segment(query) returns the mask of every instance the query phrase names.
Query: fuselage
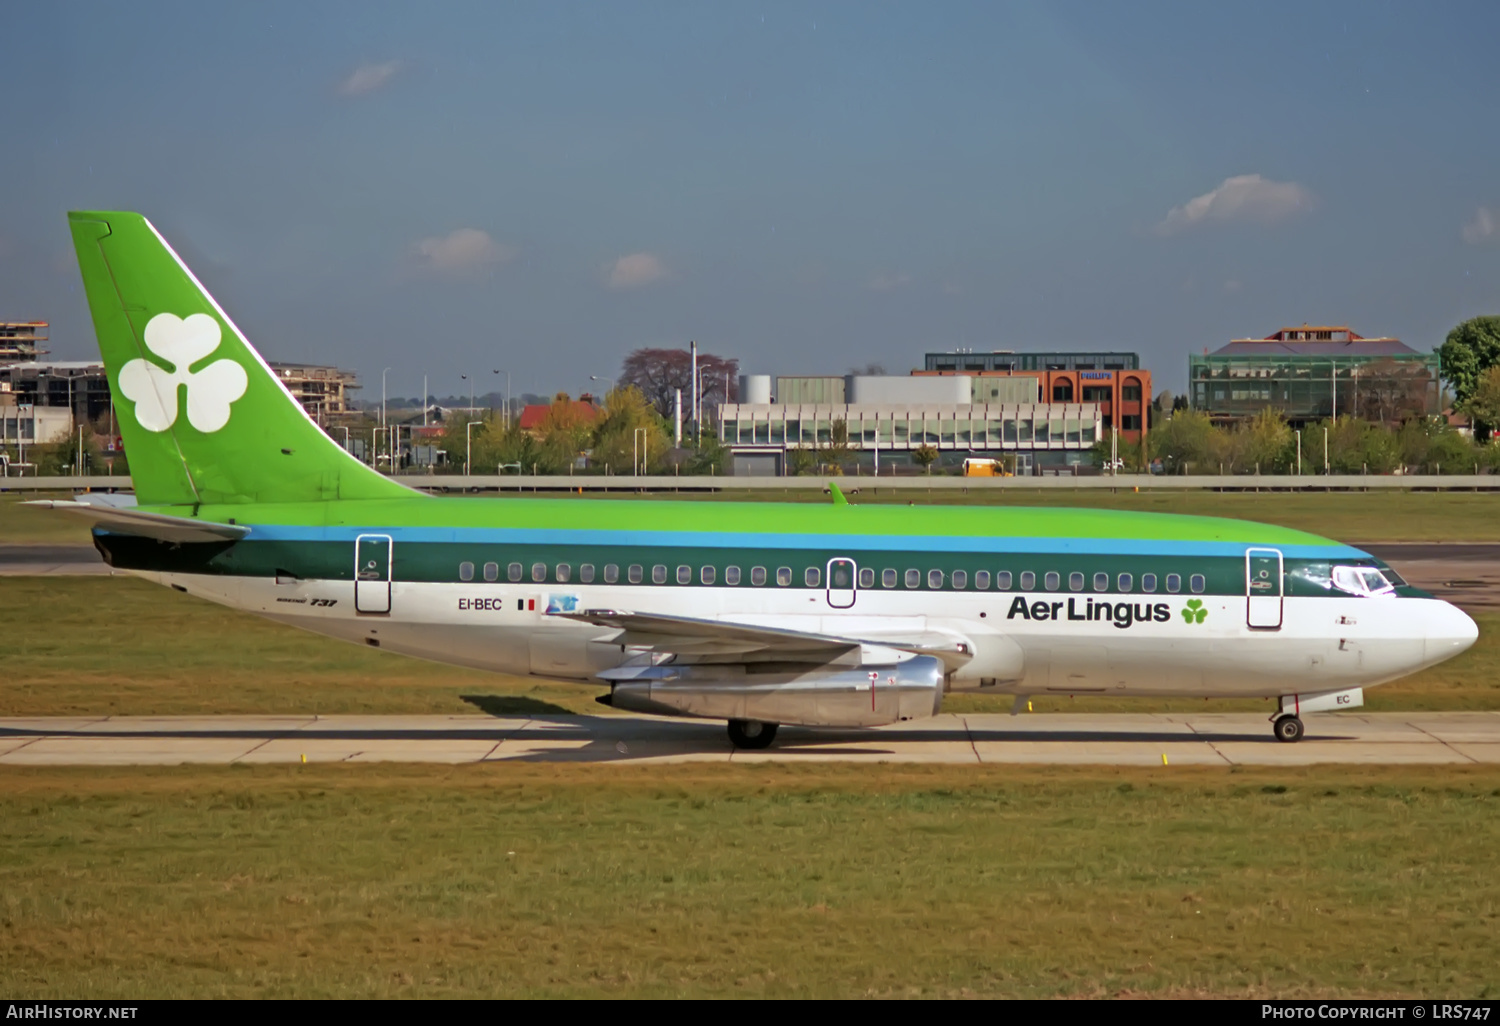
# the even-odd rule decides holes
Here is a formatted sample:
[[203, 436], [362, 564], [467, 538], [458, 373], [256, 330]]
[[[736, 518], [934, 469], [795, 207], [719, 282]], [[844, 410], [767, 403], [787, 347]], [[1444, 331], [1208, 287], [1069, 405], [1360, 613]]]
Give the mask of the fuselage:
[[[944, 658], [948, 690], [1120, 695], [1269, 696], [1333, 691], [1385, 682], [1455, 655], [1474, 643], [1477, 627], [1463, 611], [1407, 585], [1367, 552], [1307, 533], [1238, 520], [1091, 510], [416, 497], [409, 499], [201, 507], [198, 518], [246, 525], [251, 532], [238, 542], [175, 545], [118, 534], [95, 535], [109, 562], [198, 596], [338, 638], [449, 664], [583, 682], [639, 656], [619, 630], [563, 618], [583, 610], [616, 610], [759, 626], [899, 646], [916, 639], [950, 638]], [[676, 658], [713, 660], [712, 646]]]

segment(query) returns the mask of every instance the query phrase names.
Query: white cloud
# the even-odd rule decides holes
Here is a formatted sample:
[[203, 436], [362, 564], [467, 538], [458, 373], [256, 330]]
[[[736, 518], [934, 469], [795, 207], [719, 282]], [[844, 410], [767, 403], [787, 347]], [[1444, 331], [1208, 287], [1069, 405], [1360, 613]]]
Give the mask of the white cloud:
[[669, 273], [659, 258], [647, 252], [639, 252], [619, 257], [608, 269], [607, 280], [608, 287], [614, 289], [625, 289], [645, 286], [663, 278]]
[[912, 279], [908, 273], [902, 272], [876, 275], [868, 284], [868, 288], [874, 291], [887, 291], [902, 287], [910, 283]]
[[353, 97], [369, 94], [387, 84], [405, 66], [402, 60], [393, 60], [381, 63], [363, 63], [339, 83], [338, 91], [341, 95]]
[[1156, 227], [1157, 234], [1169, 235], [1204, 222], [1254, 221], [1269, 222], [1312, 207], [1313, 197], [1306, 188], [1294, 182], [1277, 182], [1254, 174], [1228, 177], [1215, 189], [1172, 209]]
[[1500, 231], [1500, 216], [1487, 207], [1481, 206], [1477, 210], [1473, 219], [1463, 225], [1461, 233], [1464, 241], [1471, 244], [1480, 244], [1495, 237]]
[[421, 263], [434, 270], [449, 272], [469, 271], [486, 265], [507, 261], [516, 254], [513, 248], [495, 242], [487, 232], [473, 228], [459, 228], [445, 236], [425, 238], [414, 245], [414, 250]]

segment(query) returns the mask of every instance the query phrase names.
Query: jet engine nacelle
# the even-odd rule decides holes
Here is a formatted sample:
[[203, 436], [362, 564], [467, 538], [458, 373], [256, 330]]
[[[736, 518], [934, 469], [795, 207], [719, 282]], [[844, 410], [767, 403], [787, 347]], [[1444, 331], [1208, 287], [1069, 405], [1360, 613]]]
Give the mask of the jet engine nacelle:
[[890, 666], [793, 674], [751, 674], [729, 677], [722, 675], [722, 667], [699, 665], [642, 667], [638, 676], [614, 684], [610, 702], [613, 707], [646, 713], [812, 726], [849, 727], [877, 726], [935, 715], [940, 709], [944, 686], [944, 664], [936, 657], [918, 656]]

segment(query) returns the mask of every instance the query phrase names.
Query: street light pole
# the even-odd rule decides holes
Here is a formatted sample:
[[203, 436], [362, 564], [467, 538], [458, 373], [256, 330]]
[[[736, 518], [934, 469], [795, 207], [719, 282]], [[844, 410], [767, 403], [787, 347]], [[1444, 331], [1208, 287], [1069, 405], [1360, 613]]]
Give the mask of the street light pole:
[[386, 375], [391, 368], [387, 367], [382, 370], [382, 394], [380, 423], [382, 427], [386, 425], [386, 402], [387, 398], [386, 391]]
[[478, 422], [471, 420], [466, 423], [466, 448], [465, 477], [469, 476], [471, 472], [471, 451], [472, 441], [471, 430]]
[[[511, 372], [508, 370], [502, 371], [506, 376], [505, 422], [507, 430], [510, 428], [511, 404]], [[491, 373], [498, 374], [502, 373], [501, 370], [495, 369]]]

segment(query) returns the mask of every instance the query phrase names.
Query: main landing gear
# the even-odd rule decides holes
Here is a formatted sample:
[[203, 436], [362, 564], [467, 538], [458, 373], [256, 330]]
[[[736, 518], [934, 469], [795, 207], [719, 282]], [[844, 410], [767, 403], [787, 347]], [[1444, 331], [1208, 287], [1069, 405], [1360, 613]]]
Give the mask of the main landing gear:
[[1278, 741], [1286, 743], [1293, 743], [1301, 740], [1304, 735], [1304, 724], [1297, 715], [1281, 715], [1274, 719], [1273, 728], [1274, 735]]
[[750, 720], [730, 719], [727, 728], [730, 741], [736, 748], [751, 750], [765, 749], [773, 742], [779, 724]]

